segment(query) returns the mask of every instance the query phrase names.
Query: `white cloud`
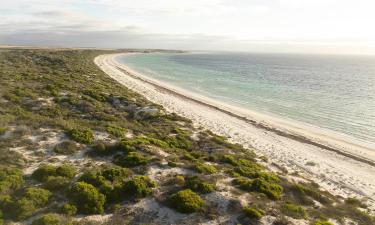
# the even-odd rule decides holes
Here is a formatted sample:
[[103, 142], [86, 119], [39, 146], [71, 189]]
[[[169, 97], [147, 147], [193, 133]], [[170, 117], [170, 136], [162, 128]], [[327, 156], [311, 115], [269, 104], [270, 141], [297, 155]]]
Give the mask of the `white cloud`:
[[[375, 7], [375, 2], [371, 0], [255, 0], [195, 0], [187, 1], [165, 0], [71, 0], [52, 1], [46, 0], [3, 0], [0, 9], [0, 43], [16, 44], [50, 43], [62, 45], [116, 47], [151, 46], [167, 48], [208, 49], [228, 50], [232, 49], [264, 51], [300, 51], [364, 52], [375, 53], [375, 31], [372, 27], [375, 15], [372, 11]], [[113, 40], [109, 44], [97, 37]]]

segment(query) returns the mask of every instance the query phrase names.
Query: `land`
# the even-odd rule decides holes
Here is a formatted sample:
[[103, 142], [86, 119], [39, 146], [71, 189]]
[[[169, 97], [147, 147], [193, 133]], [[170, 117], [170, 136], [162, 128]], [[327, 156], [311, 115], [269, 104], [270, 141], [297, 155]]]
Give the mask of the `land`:
[[[0, 207], [3, 223], [45, 224], [315, 224], [374, 224], [370, 198], [350, 197], [345, 193], [339, 195], [319, 185], [308, 177], [267, 158], [254, 146], [234, 144], [235, 139], [220, 136], [216, 126], [210, 131], [210, 123], [200, 124], [189, 119], [191, 102], [178, 101], [185, 105], [186, 112], [174, 111], [170, 107], [151, 98], [150, 94], [157, 96], [165, 91], [152, 87], [141, 92], [138, 86], [148, 87], [145, 83], [135, 79], [112, 67], [102, 67], [102, 63], [97, 61], [99, 55], [123, 52], [138, 52], [138, 50], [44, 49], [19, 49], [5, 48], [0, 51]], [[232, 128], [224, 122], [222, 132]], [[265, 132], [264, 136], [273, 136], [272, 132]], [[103, 68], [105, 74], [94, 62]], [[213, 117], [222, 116], [213, 113]]]

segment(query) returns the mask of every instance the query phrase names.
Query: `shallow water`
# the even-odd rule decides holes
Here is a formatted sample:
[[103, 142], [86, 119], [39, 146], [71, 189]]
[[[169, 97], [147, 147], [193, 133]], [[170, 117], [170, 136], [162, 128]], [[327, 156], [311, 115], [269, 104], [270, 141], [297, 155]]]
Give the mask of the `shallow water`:
[[375, 57], [363, 56], [329, 56], [307, 55], [264, 54], [225, 53], [193, 53], [189, 54], [138, 54], [121, 56], [117, 59], [136, 71], [158, 80], [171, 84], [216, 100], [244, 108], [273, 115], [277, 117], [286, 118], [310, 124], [352, 136], [363, 141], [375, 143]]

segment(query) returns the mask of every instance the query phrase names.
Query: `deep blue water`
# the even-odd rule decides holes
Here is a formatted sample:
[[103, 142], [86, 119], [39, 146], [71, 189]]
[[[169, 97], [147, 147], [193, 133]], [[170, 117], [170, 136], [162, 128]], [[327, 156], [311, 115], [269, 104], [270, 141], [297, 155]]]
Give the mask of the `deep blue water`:
[[232, 53], [194, 53], [190, 54], [143, 54], [122, 56], [119, 60], [135, 70], [148, 76], [226, 103], [261, 112], [310, 124], [353, 136], [359, 139], [375, 143], [375, 57], [365, 56], [334, 56], [312, 55], [262, 54]]

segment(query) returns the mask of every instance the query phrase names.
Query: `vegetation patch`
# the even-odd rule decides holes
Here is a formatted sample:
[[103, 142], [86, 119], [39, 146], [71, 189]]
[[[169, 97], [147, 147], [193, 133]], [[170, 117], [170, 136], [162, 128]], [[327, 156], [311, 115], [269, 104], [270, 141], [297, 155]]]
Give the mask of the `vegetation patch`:
[[172, 195], [168, 200], [170, 207], [173, 208], [182, 213], [191, 213], [196, 212], [202, 209], [202, 208], [205, 204], [205, 201], [197, 194], [191, 190], [190, 189], [186, 189], [178, 192]]
[[156, 187], [156, 183], [149, 178], [145, 176], [137, 176], [124, 183], [123, 188], [124, 192], [128, 197], [133, 198], [143, 198], [151, 194], [152, 192], [152, 188]]
[[248, 218], [249, 216], [249, 218], [258, 220], [262, 218], [264, 215], [265, 217], [265, 212], [257, 207], [253, 206], [255, 207], [245, 207], [244, 206], [243, 211]]
[[88, 214], [100, 214], [104, 212], [104, 205], [106, 200], [105, 196], [98, 191], [93, 185], [83, 182], [78, 182], [73, 185], [73, 186], [70, 191], [70, 200], [76, 207], [79, 213]]
[[77, 212], [77, 207], [74, 205], [66, 203], [66, 204], [63, 205], [60, 210], [61, 213], [66, 215], [71, 216], [75, 215]]
[[14, 199], [9, 197], [5, 199], [3, 199], [2, 206], [3, 211], [6, 211], [7, 213], [5, 216], [6, 219], [12, 219], [17, 221], [26, 219], [33, 215], [38, 209], [46, 206], [49, 200], [52, 195], [52, 193], [47, 190], [40, 188], [27, 188], [22, 195]]
[[91, 129], [77, 129], [73, 128], [75, 129], [71, 129], [68, 133], [71, 138], [75, 141], [80, 142], [78, 143], [91, 144], [94, 140], [94, 135]]
[[62, 177], [70, 179], [74, 177], [76, 173], [76, 170], [74, 166], [68, 164], [64, 164], [56, 167], [52, 165], [47, 164], [43, 164], [37, 169], [33, 172], [32, 177], [33, 178], [41, 182], [43, 182], [47, 181], [49, 177]]
[[108, 125], [106, 131], [107, 129], [107, 132], [116, 137], [120, 138], [124, 138], [125, 136], [126, 129], [123, 128], [115, 125]]
[[262, 193], [269, 197], [271, 199], [275, 200], [280, 199], [283, 192], [283, 188], [279, 185], [275, 183], [271, 183], [260, 178], [257, 178], [253, 180], [241, 177], [233, 180], [233, 184], [237, 185], [240, 189], [248, 191], [252, 191]]
[[32, 225], [59, 225], [61, 224], [61, 220], [60, 217], [54, 214], [46, 214], [36, 219], [32, 222]]
[[3, 195], [8, 195], [18, 190], [24, 186], [25, 182], [23, 178], [22, 172], [20, 169], [9, 167], [0, 167], [0, 194]]
[[117, 156], [114, 161], [114, 163], [123, 167], [133, 167], [137, 166], [146, 165], [150, 160], [150, 158], [141, 153], [137, 152], [131, 152], [125, 155]]
[[6, 128], [0, 127], [0, 136], [4, 134], [5, 134], [5, 133], [7, 129]]
[[58, 144], [54, 147], [53, 151], [58, 154], [66, 155], [70, 155], [76, 153], [78, 150], [77, 144], [75, 142], [71, 141], [65, 141], [63, 142]]
[[327, 221], [318, 220], [314, 222], [313, 225], [333, 225], [331, 222]]
[[306, 213], [305, 209], [300, 206], [290, 203], [285, 203], [282, 207], [281, 209], [284, 214], [293, 218], [298, 219], [304, 218], [306, 217]]
[[196, 163], [195, 168], [196, 171], [200, 173], [213, 174], [217, 172], [218, 171], [216, 167], [212, 165], [210, 165], [203, 163]]
[[191, 176], [193, 177], [186, 177], [185, 180], [185, 187], [194, 191], [197, 192], [204, 194], [214, 191], [215, 187], [213, 184], [206, 182], [196, 176]]

